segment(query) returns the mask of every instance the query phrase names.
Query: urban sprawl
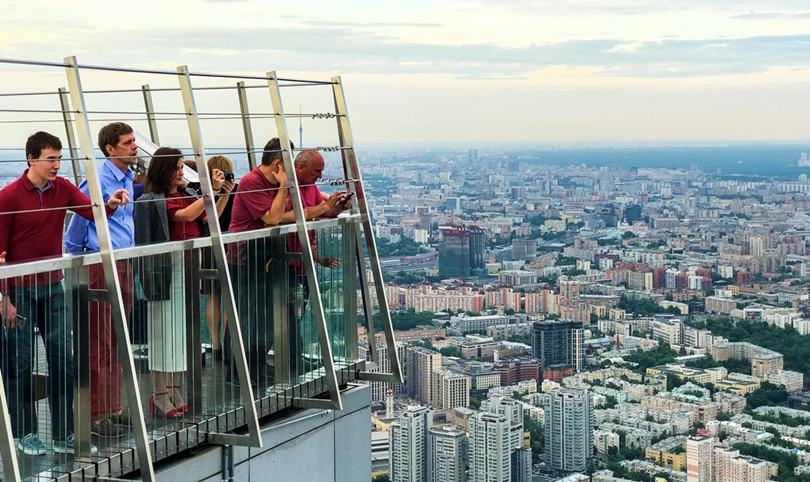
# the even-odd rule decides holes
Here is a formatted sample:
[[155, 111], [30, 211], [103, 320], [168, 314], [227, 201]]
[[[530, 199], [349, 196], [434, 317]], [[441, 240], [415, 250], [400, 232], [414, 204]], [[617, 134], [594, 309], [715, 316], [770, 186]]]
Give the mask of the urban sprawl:
[[[371, 194], [379, 250], [405, 384], [373, 382], [372, 463], [374, 481], [442, 482], [457, 481], [596, 481], [749, 482], [810, 480], [810, 392], [803, 387], [810, 365], [810, 256], [808, 252], [810, 184], [806, 175], [783, 179], [703, 172], [699, 169], [539, 165], [542, 154], [510, 155], [474, 150], [401, 154], [370, 152], [364, 170]], [[378, 372], [390, 372], [384, 338], [377, 330]], [[807, 154], [797, 154], [796, 166], [810, 165]]]

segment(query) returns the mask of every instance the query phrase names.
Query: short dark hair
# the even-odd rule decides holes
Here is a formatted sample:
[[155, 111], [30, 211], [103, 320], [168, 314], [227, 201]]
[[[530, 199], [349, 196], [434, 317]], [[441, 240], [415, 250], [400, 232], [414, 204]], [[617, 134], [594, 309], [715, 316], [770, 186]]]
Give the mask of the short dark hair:
[[177, 172], [176, 168], [178, 160], [184, 157], [179, 149], [168, 147], [160, 147], [154, 153], [147, 169], [144, 181], [144, 192], [168, 194], [169, 187]]
[[62, 144], [59, 138], [49, 133], [42, 131], [38, 131], [27, 138], [25, 150], [26, 152], [26, 160], [29, 156], [32, 158], [38, 158], [40, 155], [42, 150], [49, 148], [58, 150], [62, 150]]
[[[264, 147], [261, 162], [261, 164], [266, 166], [270, 165], [277, 159], [282, 159], [282, 155], [280, 142], [279, 138], [275, 137], [268, 141]], [[295, 150], [294, 144], [291, 140], [290, 145], [291, 150]]]
[[104, 157], [110, 156], [106, 150], [106, 145], [116, 146], [120, 140], [120, 136], [133, 133], [133, 128], [127, 124], [122, 122], [114, 122], [101, 128], [98, 134], [98, 146]]

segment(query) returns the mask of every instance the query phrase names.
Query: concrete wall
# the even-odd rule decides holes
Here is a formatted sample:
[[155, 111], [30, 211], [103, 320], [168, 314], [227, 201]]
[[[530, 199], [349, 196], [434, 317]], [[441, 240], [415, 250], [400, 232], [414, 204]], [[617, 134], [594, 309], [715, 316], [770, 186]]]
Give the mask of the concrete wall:
[[[370, 387], [366, 385], [357, 385], [342, 393], [344, 410], [337, 412], [312, 409], [299, 410], [262, 426], [263, 447], [259, 449], [234, 446], [234, 481], [357, 482], [371, 481], [370, 400]], [[193, 455], [180, 456], [156, 467], [158, 481], [194, 481], [217, 482], [222, 480], [222, 447], [211, 446]]]

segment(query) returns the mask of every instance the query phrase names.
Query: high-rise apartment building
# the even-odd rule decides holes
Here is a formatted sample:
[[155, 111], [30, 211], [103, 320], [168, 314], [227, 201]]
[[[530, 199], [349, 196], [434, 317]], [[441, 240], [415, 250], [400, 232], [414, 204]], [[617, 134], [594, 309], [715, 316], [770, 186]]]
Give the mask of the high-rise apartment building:
[[765, 482], [770, 479], [769, 463], [759, 459], [748, 456], [740, 455], [739, 450], [723, 447], [716, 446], [713, 450], [713, 477], [714, 482], [730, 481], [737, 482]]
[[545, 448], [544, 458], [547, 466], [558, 473], [584, 471], [593, 452], [593, 430], [595, 423], [590, 394], [587, 389], [559, 388], [543, 396]]
[[686, 442], [687, 466], [687, 482], [713, 482], [713, 451], [714, 439], [710, 437], [689, 437]]
[[435, 395], [432, 403], [443, 409], [449, 409], [469, 406], [470, 398], [470, 392], [472, 385], [472, 378], [466, 374], [451, 370], [441, 369], [433, 372], [434, 378]]
[[537, 244], [535, 239], [526, 239], [521, 238], [517, 239], [513, 239], [511, 250], [512, 260], [518, 261], [527, 259], [531, 260], [535, 258], [537, 253]]
[[[404, 394], [406, 390], [406, 383], [397, 384], [375, 381], [370, 383], [373, 402], [384, 402], [387, 390], [391, 389], [395, 395], [399, 395]], [[378, 355], [377, 366], [368, 370], [372, 372], [390, 373], [391, 369], [387, 346], [382, 343], [377, 343], [376, 347]], [[399, 359], [402, 363], [401, 368], [403, 372], [403, 379], [407, 381], [406, 345], [403, 343], [397, 343], [397, 351]], [[371, 355], [367, 344], [359, 346], [359, 355], [369, 361], [371, 360]]]
[[481, 409], [490, 412], [505, 416], [510, 423], [510, 450], [516, 450], [523, 446], [523, 408], [520, 402], [512, 398], [503, 396], [492, 396], [482, 404]]
[[439, 277], [468, 277], [476, 270], [483, 269], [485, 265], [484, 252], [485, 239], [483, 230], [473, 226], [440, 227], [439, 264]]
[[511, 482], [532, 482], [532, 455], [531, 448], [527, 447], [522, 447], [513, 451], [511, 455]]
[[412, 346], [407, 348], [406, 352], [407, 374], [407, 384], [408, 394], [413, 398], [425, 404], [431, 404], [438, 398], [434, 375], [432, 373], [441, 369], [441, 354], [437, 352], [423, 347]]
[[538, 321], [533, 323], [533, 356], [540, 361], [542, 371], [552, 367], [569, 366], [578, 372], [582, 370], [583, 356], [583, 323], [579, 321], [555, 320], [553, 321]]
[[469, 482], [510, 482], [511, 474], [511, 444], [510, 440], [511, 426], [510, 420], [499, 414], [487, 412], [473, 414], [469, 421], [470, 434], [469, 439]]
[[432, 424], [432, 414], [425, 406], [408, 406], [399, 419], [391, 425], [390, 446], [391, 482], [422, 482], [426, 481], [428, 460], [427, 455], [427, 447], [428, 433]]
[[472, 149], [472, 148], [468, 150], [468, 154], [467, 159], [470, 167], [471, 166], [477, 166], [479, 161], [479, 153], [478, 149]]
[[561, 276], [558, 282], [560, 293], [560, 306], [575, 307], [573, 308], [579, 307], [580, 299], [580, 282], [575, 280], [571, 280], [566, 277]]
[[445, 425], [433, 427], [429, 430], [427, 456], [428, 460], [427, 475], [427, 482], [466, 482], [466, 444], [464, 432], [453, 426]]

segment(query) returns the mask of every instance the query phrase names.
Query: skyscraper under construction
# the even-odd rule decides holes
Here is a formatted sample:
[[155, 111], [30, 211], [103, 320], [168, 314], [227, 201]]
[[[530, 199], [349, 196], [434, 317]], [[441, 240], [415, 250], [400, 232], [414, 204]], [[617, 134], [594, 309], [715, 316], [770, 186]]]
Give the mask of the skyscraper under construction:
[[476, 274], [476, 270], [484, 269], [484, 247], [485, 243], [483, 230], [474, 226], [448, 226], [440, 228], [439, 265], [439, 275], [444, 278], [455, 277], [468, 277]]

